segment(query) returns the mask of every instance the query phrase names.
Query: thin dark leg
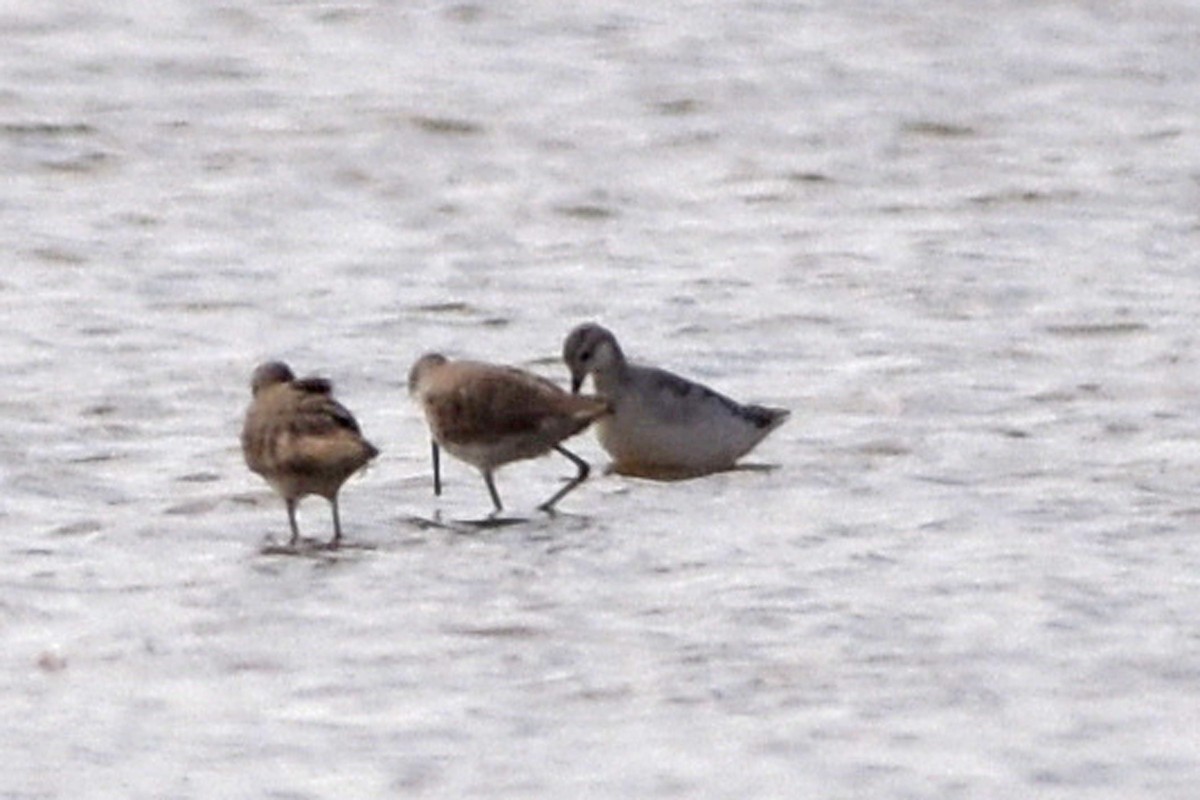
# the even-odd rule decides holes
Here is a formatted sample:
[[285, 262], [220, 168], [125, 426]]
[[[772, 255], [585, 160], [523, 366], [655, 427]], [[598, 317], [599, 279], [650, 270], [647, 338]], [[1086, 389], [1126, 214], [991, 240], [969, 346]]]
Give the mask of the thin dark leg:
[[435, 496], [440, 496], [441, 492], [440, 467], [440, 448], [436, 441], [432, 441], [432, 461], [434, 480], [434, 486]]
[[289, 547], [294, 547], [299, 539], [299, 533], [295, 515], [297, 501], [294, 499], [285, 499], [291, 533], [291, 537], [289, 541]]
[[491, 471], [484, 471], [483, 476], [495, 508], [495, 512], [497, 513], [503, 510], [502, 504], [495, 486]]
[[328, 544], [329, 549], [335, 549], [339, 546], [342, 536], [339, 513], [338, 500], [337, 495], [336, 494], [330, 499], [332, 511], [332, 516], [334, 528], [334, 535], [332, 539]]
[[554, 449], [569, 459], [577, 466], [578, 470], [576, 477], [572, 479], [549, 499], [538, 507], [541, 511], [551, 512], [556, 503], [581, 483], [586, 480], [590, 473], [590, 468], [587, 462], [560, 445], [555, 445]]

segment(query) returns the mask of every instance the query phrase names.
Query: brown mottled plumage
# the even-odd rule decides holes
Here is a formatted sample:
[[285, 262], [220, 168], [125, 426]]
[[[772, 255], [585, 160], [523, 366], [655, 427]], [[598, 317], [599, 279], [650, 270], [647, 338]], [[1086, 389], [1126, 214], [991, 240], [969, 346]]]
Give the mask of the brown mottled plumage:
[[595, 398], [574, 396], [548, 380], [519, 369], [471, 361], [451, 361], [439, 354], [426, 354], [415, 363], [409, 375], [409, 392], [421, 403], [432, 437], [435, 494], [440, 494], [439, 446], [481, 471], [497, 512], [503, 508], [492, 477], [495, 469], [509, 462], [538, 457], [554, 449], [577, 465], [578, 475], [540, 506], [542, 510], [550, 511], [556, 502], [588, 477], [589, 465], [559, 443], [585, 430], [592, 421], [608, 412], [607, 403]]
[[285, 500], [291, 531], [290, 545], [294, 547], [299, 537], [295, 516], [296, 504], [306, 495], [315, 494], [327, 499], [332, 505], [334, 535], [329, 545], [336, 548], [341, 539], [337, 494], [346, 479], [365, 465], [380, 452], [365, 439], [351, 413], [332, 397], [332, 383], [320, 378], [296, 379], [290, 368], [281, 362], [269, 362], [258, 366], [252, 378], [253, 399], [247, 411], [241, 438], [244, 457], [249, 468], [264, 478]]

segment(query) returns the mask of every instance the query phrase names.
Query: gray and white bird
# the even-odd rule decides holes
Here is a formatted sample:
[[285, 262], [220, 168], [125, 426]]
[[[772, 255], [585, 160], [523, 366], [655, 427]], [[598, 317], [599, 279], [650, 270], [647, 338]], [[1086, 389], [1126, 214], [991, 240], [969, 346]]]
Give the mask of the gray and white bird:
[[597, 440], [613, 459], [613, 469], [622, 474], [669, 479], [692, 477], [728, 469], [789, 417], [789, 410], [739, 403], [708, 387], [662, 369], [629, 363], [612, 332], [595, 323], [584, 323], [572, 330], [565, 339], [562, 356], [571, 372], [572, 391], [577, 393], [588, 375], [592, 377], [596, 394], [610, 402], [612, 413], [596, 421]]

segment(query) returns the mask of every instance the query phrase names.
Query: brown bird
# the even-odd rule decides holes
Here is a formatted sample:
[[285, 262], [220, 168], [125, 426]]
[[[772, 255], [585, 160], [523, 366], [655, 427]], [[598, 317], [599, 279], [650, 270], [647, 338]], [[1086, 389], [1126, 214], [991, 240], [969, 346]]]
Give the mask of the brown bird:
[[246, 413], [241, 439], [245, 461], [252, 471], [262, 476], [285, 501], [291, 530], [290, 546], [296, 546], [299, 536], [295, 513], [298, 500], [309, 494], [319, 495], [331, 502], [334, 532], [329, 548], [337, 548], [342, 536], [338, 510], [338, 491], [343, 483], [378, 454], [379, 450], [364, 438], [353, 415], [332, 397], [332, 383], [326, 379], [313, 377], [297, 379], [285, 363], [268, 361], [254, 371], [251, 383], [253, 399]]
[[435, 494], [441, 494], [439, 446], [481, 472], [497, 513], [503, 509], [492, 475], [498, 467], [514, 461], [533, 458], [555, 450], [573, 462], [579, 470], [576, 476], [537, 508], [549, 512], [557, 502], [589, 476], [589, 464], [561, 445], [562, 441], [583, 431], [591, 422], [609, 412], [607, 403], [596, 398], [572, 395], [549, 380], [515, 368], [472, 361], [451, 361], [441, 354], [430, 353], [417, 360], [409, 373], [409, 393], [421, 404], [431, 433]]

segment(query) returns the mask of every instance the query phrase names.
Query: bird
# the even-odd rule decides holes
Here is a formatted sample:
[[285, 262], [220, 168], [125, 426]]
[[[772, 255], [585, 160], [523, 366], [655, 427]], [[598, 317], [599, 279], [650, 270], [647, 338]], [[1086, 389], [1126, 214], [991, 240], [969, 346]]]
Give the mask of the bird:
[[564, 340], [563, 358], [570, 371], [572, 393], [578, 393], [586, 377], [591, 374], [596, 394], [608, 401], [613, 412], [596, 423], [597, 440], [613, 460], [613, 470], [620, 474], [667, 479], [695, 477], [732, 468], [737, 460], [788, 419], [790, 410], [741, 404], [708, 387], [665, 370], [628, 362], [612, 331], [590, 321], [574, 328]]
[[241, 438], [244, 459], [249, 469], [263, 477], [285, 501], [291, 533], [288, 547], [295, 547], [300, 537], [295, 514], [300, 499], [312, 493], [323, 497], [331, 503], [334, 534], [326, 546], [335, 550], [342, 540], [337, 493], [344, 482], [379, 454], [379, 449], [365, 439], [353, 415], [332, 396], [333, 386], [329, 380], [317, 377], [296, 378], [289, 366], [279, 360], [260, 364], [254, 371], [251, 380], [252, 400], [246, 413]]
[[537, 508], [550, 513], [557, 502], [589, 476], [589, 464], [560, 443], [582, 431], [609, 411], [607, 403], [595, 398], [573, 395], [549, 380], [518, 368], [468, 360], [452, 360], [439, 353], [426, 353], [413, 364], [408, 379], [409, 392], [422, 408], [431, 436], [435, 496], [441, 494], [439, 447], [480, 470], [494, 506], [493, 516], [504, 509], [494, 482], [494, 472], [502, 465], [547, 454], [552, 450], [569, 459], [577, 468], [577, 475]]

